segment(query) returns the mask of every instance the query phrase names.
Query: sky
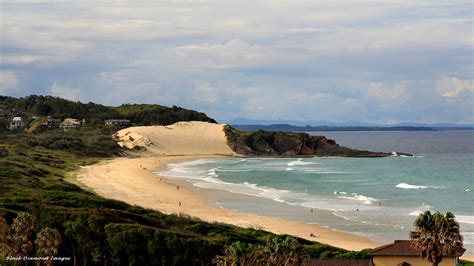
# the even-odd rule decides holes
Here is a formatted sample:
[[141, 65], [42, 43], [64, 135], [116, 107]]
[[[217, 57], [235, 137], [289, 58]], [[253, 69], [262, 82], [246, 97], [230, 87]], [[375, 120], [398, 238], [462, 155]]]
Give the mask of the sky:
[[385, 1], [342, 1], [338, 0], [320, 1], [145, 1], [48, 1], [0, 0], [0, 95], [23, 96], [33, 94], [52, 95], [83, 102], [91, 101], [109, 105], [119, 105], [123, 103], [154, 103], [170, 106], [175, 105], [204, 112], [221, 122], [236, 118], [347, 121], [360, 121], [374, 123], [420, 122], [425, 123], [474, 123], [474, 96], [473, 5], [471, 1], [413, 1], [409, 0]]

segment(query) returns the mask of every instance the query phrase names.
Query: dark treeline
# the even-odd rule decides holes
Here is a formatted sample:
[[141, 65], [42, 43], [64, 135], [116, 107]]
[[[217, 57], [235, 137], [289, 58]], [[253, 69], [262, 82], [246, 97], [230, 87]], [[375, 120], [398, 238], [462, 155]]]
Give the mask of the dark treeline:
[[0, 96], [0, 109], [14, 109], [26, 115], [45, 116], [49, 115], [59, 119], [71, 118], [86, 119], [86, 123], [98, 124], [102, 123], [104, 119], [114, 119], [121, 118], [131, 120], [132, 124], [141, 125], [165, 125], [172, 124], [179, 121], [205, 121], [215, 123], [216, 121], [203, 113], [175, 106], [169, 107], [153, 104], [126, 104], [116, 107], [106, 106], [90, 102], [88, 103], [75, 102], [56, 97], [31, 95], [23, 98], [16, 98], [5, 96]]

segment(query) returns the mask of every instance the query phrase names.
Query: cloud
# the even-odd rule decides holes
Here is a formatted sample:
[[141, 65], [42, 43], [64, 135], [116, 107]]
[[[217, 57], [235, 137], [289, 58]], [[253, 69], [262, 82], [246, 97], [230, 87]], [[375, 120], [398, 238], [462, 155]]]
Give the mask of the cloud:
[[473, 80], [462, 80], [455, 77], [447, 77], [445, 76], [440, 79], [437, 83], [438, 88], [442, 89], [441, 90], [442, 96], [446, 98], [456, 98], [463, 94], [464, 92], [474, 94], [474, 85]]
[[81, 92], [79, 89], [70, 87], [66, 85], [59, 84], [55, 81], [49, 88], [51, 95], [63, 98], [70, 100], [78, 100], [79, 96], [80, 96]]
[[234, 68], [268, 64], [278, 55], [272, 51], [273, 50], [260, 45], [252, 45], [240, 39], [233, 39], [223, 44], [217, 44], [189, 45], [178, 47], [176, 48], [175, 55], [179, 58], [188, 62], [196, 67], [201, 67], [219, 69]]
[[472, 59], [472, 4], [467, 1], [440, 2], [399, 0], [354, 2], [349, 0], [325, 1], [230, 2], [226, 1], [156, 2], [140, 1], [70, 1], [34, 3], [30, 1], [2, 1], [0, 30], [2, 34], [0, 45], [1, 93], [12, 95], [51, 93], [77, 100], [101, 102], [114, 105], [126, 102], [142, 102], [181, 106], [206, 112], [215, 118], [223, 120], [245, 116], [252, 118], [332, 119], [341, 120], [440, 122], [472, 121], [472, 74], [474, 70]]
[[19, 82], [15, 73], [11, 71], [0, 71], [0, 94], [8, 94], [17, 87]]

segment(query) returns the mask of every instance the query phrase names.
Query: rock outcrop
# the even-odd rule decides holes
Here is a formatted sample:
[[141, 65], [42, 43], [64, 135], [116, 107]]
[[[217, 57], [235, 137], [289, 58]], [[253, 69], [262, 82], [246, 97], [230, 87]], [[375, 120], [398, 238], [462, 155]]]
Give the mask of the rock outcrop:
[[[255, 132], [240, 131], [230, 126], [225, 126], [224, 130], [226, 134], [228, 144], [234, 152], [241, 155], [250, 156], [327, 156], [350, 157], [383, 157], [392, 156], [393, 152], [374, 152], [357, 150], [341, 146], [334, 141], [323, 136], [311, 136], [305, 133], [279, 132], [267, 132], [262, 130]], [[404, 153], [395, 153], [399, 155], [411, 156], [410, 154]]]

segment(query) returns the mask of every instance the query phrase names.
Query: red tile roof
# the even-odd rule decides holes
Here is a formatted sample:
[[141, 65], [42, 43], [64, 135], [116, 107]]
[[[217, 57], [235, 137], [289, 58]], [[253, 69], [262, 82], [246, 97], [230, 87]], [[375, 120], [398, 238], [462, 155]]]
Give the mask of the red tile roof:
[[[395, 240], [393, 243], [376, 248], [368, 254], [375, 256], [420, 256], [421, 252], [420, 250], [416, 249], [411, 246], [411, 240]], [[460, 256], [464, 253], [465, 249], [463, 249], [451, 254], [444, 254], [444, 256]]]
[[371, 259], [311, 259], [306, 261], [303, 265], [308, 266], [349, 266], [347, 265], [354, 266], [373, 266]]

